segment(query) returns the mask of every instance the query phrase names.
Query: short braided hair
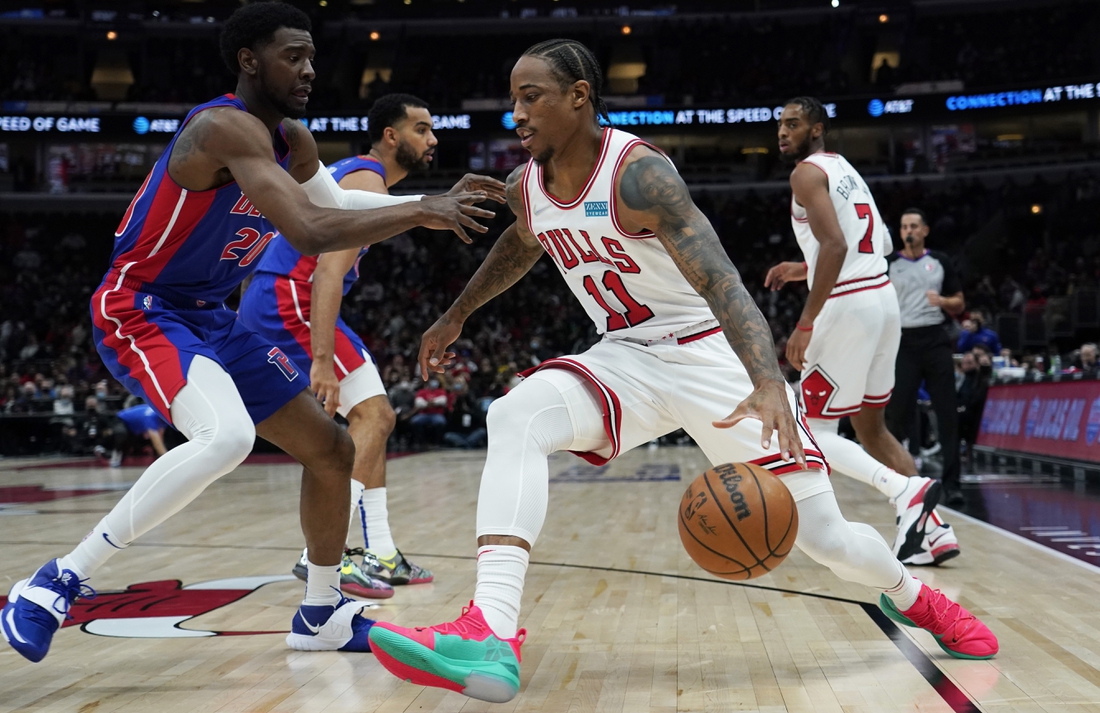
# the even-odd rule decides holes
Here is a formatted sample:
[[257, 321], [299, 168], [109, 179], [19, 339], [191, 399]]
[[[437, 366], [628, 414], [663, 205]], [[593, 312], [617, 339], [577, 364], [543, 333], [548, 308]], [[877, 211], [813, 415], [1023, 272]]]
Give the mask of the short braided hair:
[[610, 120], [606, 105], [601, 95], [603, 82], [603, 73], [598, 61], [590, 49], [578, 41], [569, 39], [552, 39], [533, 45], [526, 50], [522, 55], [542, 58], [548, 63], [563, 89], [580, 80], [586, 81], [590, 87], [590, 96], [598, 122], [601, 117], [610, 125]]
[[803, 110], [811, 125], [818, 123], [823, 123], [823, 133], [827, 134], [830, 128], [830, 124], [828, 112], [820, 100], [816, 98], [807, 96], [800, 96], [787, 100], [783, 106], [792, 105], [797, 105]]

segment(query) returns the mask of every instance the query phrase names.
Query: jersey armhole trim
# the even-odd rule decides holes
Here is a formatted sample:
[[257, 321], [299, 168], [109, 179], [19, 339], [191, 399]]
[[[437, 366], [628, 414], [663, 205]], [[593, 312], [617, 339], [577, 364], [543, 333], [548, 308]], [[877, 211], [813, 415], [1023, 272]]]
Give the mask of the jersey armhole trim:
[[655, 232], [649, 231], [642, 231], [638, 233], [630, 233], [621, 226], [616, 208], [617, 203], [616, 196], [616, 182], [620, 168], [631, 150], [640, 145], [655, 151], [672, 164], [667, 155], [657, 147], [641, 139], [634, 138], [622, 150], [615, 164], [611, 177], [611, 186], [610, 215], [613, 226], [620, 235], [629, 239], [640, 240], [656, 238]]

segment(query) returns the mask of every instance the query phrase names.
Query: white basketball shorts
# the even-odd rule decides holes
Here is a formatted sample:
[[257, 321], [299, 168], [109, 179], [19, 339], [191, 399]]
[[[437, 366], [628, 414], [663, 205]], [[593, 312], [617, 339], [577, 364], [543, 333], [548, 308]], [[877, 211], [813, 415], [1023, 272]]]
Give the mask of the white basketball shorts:
[[605, 338], [583, 354], [549, 359], [527, 374], [546, 369], [564, 369], [585, 379], [603, 412], [607, 444], [593, 451], [576, 454], [593, 464], [603, 465], [621, 453], [683, 427], [714, 465], [740, 461], [759, 465], [782, 476], [797, 501], [832, 489], [827, 478], [820, 478], [820, 471], [828, 472], [828, 466], [799, 411], [794, 389], [787, 388], [791, 408], [796, 418], [809, 469], [819, 473], [809, 478], [794, 461], [781, 458], [778, 437], [773, 435], [770, 449], [761, 448], [761, 422], [750, 418], [729, 429], [714, 428], [712, 422], [726, 417], [754, 390], [748, 374], [721, 331], [697, 339], [689, 338], [646, 346], [615, 338]]
[[894, 286], [886, 282], [874, 287], [843, 292], [834, 291], [815, 321], [811, 340], [805, 354], [805, 361], [800, 383], [800, 399], [803, 412], [810, 418], [834, 419], [858, 413], [863, 407], [882, 408], [888, 403], [895, 383], [895, 363], [901, 335], [899, 306]]

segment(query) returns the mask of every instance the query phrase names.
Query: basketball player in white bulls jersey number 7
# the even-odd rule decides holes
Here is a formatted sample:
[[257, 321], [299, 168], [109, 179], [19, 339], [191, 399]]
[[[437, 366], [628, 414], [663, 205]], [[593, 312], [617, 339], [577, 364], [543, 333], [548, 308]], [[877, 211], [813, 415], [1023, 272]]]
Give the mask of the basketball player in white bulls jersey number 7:
[[[806, 261], [782, 263], [770, 269], [764, 283], [774, 291], [792, 281], [808, 280], [810, 291], [801, 316], [787, 344], [786, 357], [801, 372], [800, 399], [810, 425], [835, 470], [875, 487], [895, 504], [897, 529], [892, 552], [904, 563], [917, 565], [938, 564], [960, 554], [952, 529], [933, 511], [941, 493], [941, 482], [918, 476], [914, 460], [886, 428], [884, 412], [894, 386], [895, 362], [901, 335], [898, 297], [888, 277], [885, 255], [893, 252], [892, 242], [866, 182], [843, 156], [823, 150], [829, 118], [820, 101], [811, 97], [798, 97], [787, 102], [780, 117], [778, 132], [780, 154], [786, 161], [797, 162], [790, 178], [792, 226]], [[837, 434], [838, 419], [848, 415], [863, 448]]]
[[415, 630], [379, 622], [371, 630], [372, 649], [383, 666], [400, 678], [496, 702], [511, 700], [520, 688], [520, 647], [526, 632], [517, 628], [529, 552], [543, 525], [548, 501], [548, 455], [568, 449], [595, 463], [605, 463], [618, 454], [683, 426], [714, 464], [736, 461], [755, 462], [783, 479], [797, 502], [800, 523], [796, 545], [842, 578], [878, 589], [886, 612], [906, 624], [928, 627], [951, 655], [986, 659], [997, 651], [996, 637], [974, 616], [909, 575], [874, 528], [845, 521], [837, 505], [824, 461], [797, 412], [796, 398], [781, 376], [769, 329], [705, 217], [692, 202], [685, 185], [666, 156], [628, 133], [600, 127], [602, 71], [591, 52], [575, 40], [551, 40], [529, 48], [511, 71], [511, 88], [517, 132], [533, 159], [509, 176], [508, 201], [518, 220], [504, 232], [456, 302], [424, 335], [419, 358], [424, 374], [441, 371], [469, 313], [518, 281], [547, 251], [604, 338], [584, 354], [550, 360], [489, 409], [489, 443], [477, 513], [478, 558], [475, 597], [457, 621]]

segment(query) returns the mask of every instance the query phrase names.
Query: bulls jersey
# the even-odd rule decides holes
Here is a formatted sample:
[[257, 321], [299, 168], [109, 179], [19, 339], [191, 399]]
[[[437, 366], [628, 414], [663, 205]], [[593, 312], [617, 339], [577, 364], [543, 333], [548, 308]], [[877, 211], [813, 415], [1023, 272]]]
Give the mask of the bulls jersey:
[[[260, 261], [257, 271], [286, 276], [304, 282], [311, 282], [317, 265], [317, 256], [304, 256], [289, 244], [283, 236], [277, 235]], [[385, 181], [386, 175], [384, 166], [377, 160], [368, 156], [360, 155], [340, 160], [329, 166], [328, 170], [337, 183], [347, 175], [362, 170], [374, 171]], [[359, 257], [344, 278], [342, 292], [345, 296], [359, 276], [359, 260], [369, 250], [365, 246], [361, 251]]]
[[615, 196], [615, 177], [629, 151], [644, 142], [632, 135], [615, 129], [604, 129], [600, 153], [592, 172], [580, 194], [568, 202], [550, 194], [544, 184], [542, 166], [531, 159], [522, 177], [528, 227], [554, 261], [569, 286], [595, 324], [599, 333], [639, 339], [659, 339], [690, 326], [714, 320], [714, 316], [703, 298], [692, 288], [661, 243], [652, 232], [628, 233], [617, 220]]
[[[156, 163], [128, 208], [116, 233], [110, 269], [104, 282], [124, 284], [131, 289], [156, 295], [182, 306], [202, 306], [209, 303], [221, 303], [256, 267], [261, 253], [276, 234], [275, 229], [246, 198], [236, 182], [204, 191], [190, 191], [179, 186], [168, 174], [168, 161], [177, 140], [192, 117], [204, 110], [223, 106], [247, 112], [243, 101], [230, 93], [193, 108]], [[273, 138], [275, 159], [285, 169], [289, 164], [290, 150], [281, 124]]]
[[[836, 284], [883, 276], [887, 270], [885, 255], [893, 251], [890, 234], [883, 222], [869, 188], [860, 175], [845, 158], [836, 153], [818, 152], [807, 157], [801, 162], [811, 164], [825, 173], [828, 179], [829, 192], [838, 221], [848, 246], [846, 256]], [[799, 205], [792, 194], [791, 205], [792, 226], [808, 267], [807, 285], [812, 289], [820, 245], [812, 232], [805, 208]]]

